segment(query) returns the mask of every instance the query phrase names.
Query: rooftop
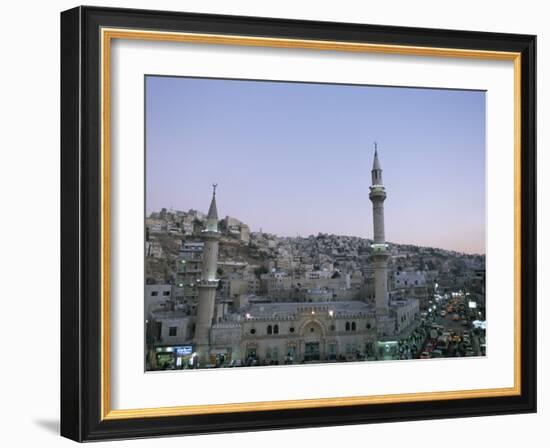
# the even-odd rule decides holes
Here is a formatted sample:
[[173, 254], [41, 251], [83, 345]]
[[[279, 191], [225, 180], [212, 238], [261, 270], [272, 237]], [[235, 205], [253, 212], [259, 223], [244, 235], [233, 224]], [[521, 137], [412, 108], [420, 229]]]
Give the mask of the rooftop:
[[191, 317], [188, 312], [187, 312], [183, 310], [169, 310], [167, 311], [155, 311], [151, 312], [152, 317], [155, 319], [178, 319], [187, 318]]
[[314, 312], [325, 313], [333, 311], [335, 315], [342, 314], [372, 313], [374, 310], [372, 306], [364, 302], [358, 301], [336, 301], [334, 302], [322, 302], [318, 303], [304, 302], [261, 303], [251, 304], [243, 310], [245, 313], [250, 315], [253, 318], [278, 317], [291, 316], [302, 313]]

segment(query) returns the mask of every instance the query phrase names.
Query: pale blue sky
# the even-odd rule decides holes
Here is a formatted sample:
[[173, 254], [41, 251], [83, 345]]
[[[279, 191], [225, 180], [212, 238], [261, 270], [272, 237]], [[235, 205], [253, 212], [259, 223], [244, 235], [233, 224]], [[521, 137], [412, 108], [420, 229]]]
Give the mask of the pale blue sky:
[[289, 236], [328, 233], [372, 238], [372, 210], [368, 196], [373, 154], [373, 142], [377, 140], [387, 195], [385, 205], [386, 237], [389, 242], [417, 244], [475, 253], [485, 253], [485, 92], [452, 90], [183, 78], [147, 76], [146, 82], [146, 213], [165, 207], [184, 210], [194, 208], [207, 212], [213, 181], [218, 183], [217, 203], [220, 216], [231, 215], [249, 224], [251, 229]]

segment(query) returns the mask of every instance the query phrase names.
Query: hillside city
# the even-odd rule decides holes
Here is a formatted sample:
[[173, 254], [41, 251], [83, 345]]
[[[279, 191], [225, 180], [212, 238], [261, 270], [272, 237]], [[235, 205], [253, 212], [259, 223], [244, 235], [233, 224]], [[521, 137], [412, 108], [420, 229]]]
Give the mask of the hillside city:
[[[340, 303], [341, 307], [352, 307], [357, 301], [373, 305], [375, 298], [375, 278], [373, 264], [373, 241], [365, 238], [320, 233], [316, 235], [290, 237], [261, 232], [252, 232], [247, 224], [234, 217], [226, 216], [217, 221], [219, 233], [219, 250], [216, 266], [215, 304], [211, 332], [218, 326], [226, 338], [235, 339], [235, 334], [227, 336], [231, 332], [236, 320], [255, 320], [250, 313], [252, 309], [266, 321], [280, 317], [282, 306], [294, 307], [289, 313], [297, 319], [296, 314], [327, 311], [327, 316], [334, 317], [334, 311], [323, 308], [323, 304]], [[461, 253], [437, 248], [388, 243], [387, 274], [387, 288], [390, 301], [397, 303], [401, 300], [412, 299], [417, 303], [408, 335], [398, 341], [388, 341], [382, 353], [370, 344], [347, 344], [342, 350], [327, 348], [324, 352], [312, 343], [305, 350], [300, 362], [337, 360], [342, 361], [372, 359], [403, 359], [485, 355], [485, 255]], [[197, 210], [179, 211], [164, 209], [150, 213], [146, 219], [145, 270], [146, 361], [148, 370], [196, 368], [193, 357], [194, 317], [197, 311], [205, 244], [202, 237], [207, 223], [207, 214]], [[267, 348], [262, 354], [254, 342], [237, 356], [221, 348], [206, 361], [209, 367], [227, 367], [244, 365], [291, 364], [295, 362], [297, 348], [291, 344], [279, 350]], [[342, 331], [352, 333], [359, 322], [351, 321], [342, 324]], [[272, 303], [281, 304], [270, 316], [263, 315]], [[265, 330], [271, 337], [277, 325], [266, 325]], [[368, 312], [357, 311], [359, 317], [369, 318]], [[251, 328], [247, 334], [250, 338], [258, 330]], [[295, 328], [288, 328], [287, 342]], [[296, 304], [309, 305], [305, 309]]]

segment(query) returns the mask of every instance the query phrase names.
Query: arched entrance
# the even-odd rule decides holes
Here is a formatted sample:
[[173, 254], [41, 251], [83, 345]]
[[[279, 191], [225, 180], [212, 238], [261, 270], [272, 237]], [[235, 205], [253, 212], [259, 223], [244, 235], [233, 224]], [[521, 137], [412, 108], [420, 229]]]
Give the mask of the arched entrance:
[[305, 341], [304, 346], [304, 361], [307, 362], [316, 361], [320, 361], [320, 341]]
[[323, 327], [317, 320], [309, 320], [303, 324], [300, 330], [300, 335], [302, 338], [302, 358], [304, 362], [314, 362], [323, 360], [325, 356], [325, 344]]

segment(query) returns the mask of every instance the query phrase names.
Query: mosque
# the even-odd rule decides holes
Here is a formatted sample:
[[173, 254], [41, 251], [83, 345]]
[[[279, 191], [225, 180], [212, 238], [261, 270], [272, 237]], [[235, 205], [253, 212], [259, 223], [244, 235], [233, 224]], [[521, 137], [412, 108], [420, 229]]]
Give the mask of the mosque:
[[298, 302], [240, 301], [224, 311], [221, 319], [216, 294], [218, 285], [217, 272], [218, 251], [220, 238], [215, 185], [202, 238], [204, 244], [202, 270], [198, 288], [196, 316], [186, 316], [189, 339], [187, 343], [189, 358], [185, 360], [195, 368], [224, 365], [236, 366], [286, 364], [406, 358], [408, 353], [403, 353], [403, 341], [409, 341], [419, 322], [419, 303], [417, 299], [391, 300], [388, 290], [388, 267], [389, 251], [385, 240], [384, 219], [384, 202], [386, 198], [386, 189], [383, 183], [381, 166], [375, 144], [369, 199], [372, 203], [374, 231], [372, 247], [375, 299], [315, 302], [311, 303]]

